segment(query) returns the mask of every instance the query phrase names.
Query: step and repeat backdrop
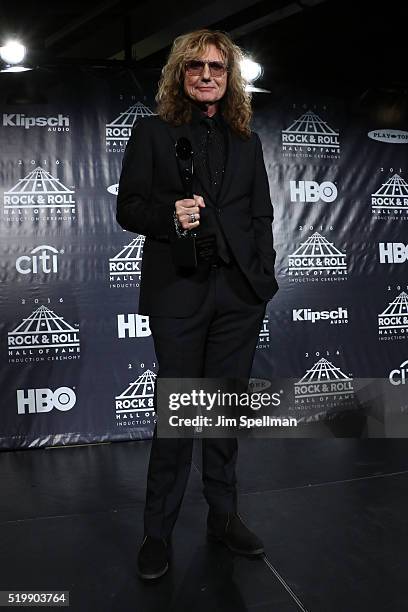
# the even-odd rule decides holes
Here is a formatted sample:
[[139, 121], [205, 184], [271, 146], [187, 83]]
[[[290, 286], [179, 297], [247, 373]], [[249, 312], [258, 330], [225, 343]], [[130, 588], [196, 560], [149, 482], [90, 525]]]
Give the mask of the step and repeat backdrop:
[[[153, 393], [158, 368], [147, 317], [136, 313], [144, 237], [121, 230], [115, 219], [117, 190], [123, 154], [133, 125], [154, 113], [155, 82], [138, 83], [128, 71], [87, 70], [1, 75], [0, 114], [0, 258], [0, 358], [1, 376], [0, 449], [10, 449], [149, 438], [154, 426]], [[402, 415], [406, 408], [403, 390], [408, 370], [408, 155], [408, 126], [397, 125], [347, 103], [340, 88], [336, 97], [301, 89], [289, 81], [269, 94], [254, 94], [254, 129], [261, 136], [275, 213], [273, 225], [277, 255], [276, 270], [280, 291], [269, 303], [257, 347], [252, 376], [257, 379], [291, 378], [290, 412], [305, 421], [332, 412], [368, 408], [375, 411], [379, 423], [389, 401]], [[378, 382], [359, 395], [357, 382], [365, 379]], [[388, 435], [385, 427], [378, 433]]]

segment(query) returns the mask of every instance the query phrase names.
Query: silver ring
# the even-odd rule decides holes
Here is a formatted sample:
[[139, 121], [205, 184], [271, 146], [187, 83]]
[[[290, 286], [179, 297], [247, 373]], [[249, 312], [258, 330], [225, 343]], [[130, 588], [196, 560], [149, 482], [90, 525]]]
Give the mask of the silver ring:
[[192, 213], [190, 215], [190, 222], [193, 223], [196, 221], [195, 215], [196, 214]]

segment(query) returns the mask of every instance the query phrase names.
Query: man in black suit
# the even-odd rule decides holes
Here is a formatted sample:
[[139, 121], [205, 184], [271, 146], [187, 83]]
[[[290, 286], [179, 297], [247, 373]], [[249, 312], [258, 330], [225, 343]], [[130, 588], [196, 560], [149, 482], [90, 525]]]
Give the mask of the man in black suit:
[[[273, 212], [261, 144], [258, 136], [248, 128], [251, 117], [250, 99], [240, 72], [241, 51], [225, 33], [202, 30], [176, 38], [162, 74], [157, 97], [159, 115], [139, 120], [134, 127], [124, 156], [117, 203], [117, 219], [122, 228], [145, 236], [138, 313], [148, 315], [159, 366], [158, 378], [238, 377], [249, 381], [255, 350], [267, 303], [278, 289], [274, 274], [275, 254], [271, 227]], [[143, 540], [138, 557], [138, 574], [145, 579], [160, 577], [168, 570], [170, 537], [183, 499], [191, 464], [193, 439], [158, 437], [156, 425], [153, 436], [147, 482]], [[236, 437], [202, 439], [202, 474], [205, 497], [209, 505], [207, 536], [222, 542], [239, 554], [258, 555], [263, 553], [262, 541], [246, 527], [237, 511], [236, 466], [238, 446]], [[198, 238], [213, 236], [215, 245], [210, 259], [199, 253], [197, 267], [182, 267], [173, 257], [174, 245], [193, 229]], [[179, 163], [175, 154], [175, 144], [182, 136], [191, 141], [194, 154], [193, 198], [185, 198]]]

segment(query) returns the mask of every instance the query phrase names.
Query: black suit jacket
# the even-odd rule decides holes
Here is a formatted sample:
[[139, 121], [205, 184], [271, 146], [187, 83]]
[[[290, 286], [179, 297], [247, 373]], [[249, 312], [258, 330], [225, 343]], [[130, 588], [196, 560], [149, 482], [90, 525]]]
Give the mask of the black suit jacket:
[[[194, 313], [202, 302], [208, 288], [209, 264], [201, 264], [193, 270], [175, 267], [171, 254], [171, 242], [177, 238], [174, 227], [173, 216], [176, 201], [184, 197], [183, 186], [175, 153], [175, 143], [182, 135], [194, 143], [189, 124], [174, 127], [157, 116], [151, 116], [137, 121], [133, 129], [124, 154], [117, 198], [117, 221], [125, 229], [145, 236], [142, 263], [138, 313], [153, 316], [186, 317]], [[279, 288], [274, 275], [275, 252], [273, 245], [272, 229], [273, 211], [261, 145], [258, 135], [252, 131], [249, 139], [243, 140], [228, 128], [226, 168], [220, 192], [216, 200], [206, 187], [206, 180], [195, 171], [193, 193], [203, 196], [206, 208], [200, 208], [200, 226], [204, 226], [209, 214], [217, 215], [230, 248], [243, 272], [258, 296], [265, 301], [270, 300]]]

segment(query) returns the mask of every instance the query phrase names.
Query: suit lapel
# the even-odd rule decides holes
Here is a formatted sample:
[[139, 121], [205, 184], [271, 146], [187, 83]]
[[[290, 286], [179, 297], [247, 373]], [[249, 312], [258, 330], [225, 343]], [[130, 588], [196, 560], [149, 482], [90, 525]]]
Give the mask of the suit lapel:
[[239, 138], [230, 128], [226, 130], [227, 134], [227, 142], [226, 161], [225, 170], [217, 202], [218, 200], [221, 206], [230, 187], [241, 151]]

